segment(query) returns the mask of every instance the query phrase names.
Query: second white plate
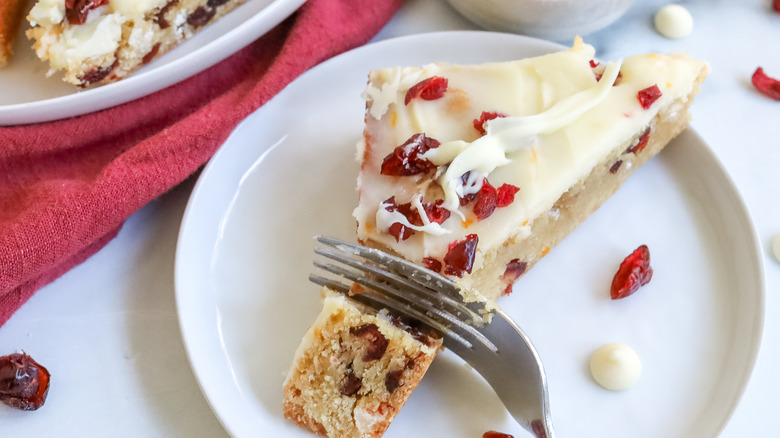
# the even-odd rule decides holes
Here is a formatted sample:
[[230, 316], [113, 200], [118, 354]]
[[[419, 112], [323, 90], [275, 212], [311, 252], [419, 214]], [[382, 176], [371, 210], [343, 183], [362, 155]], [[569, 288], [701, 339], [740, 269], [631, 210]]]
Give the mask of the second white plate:
[[[527, 332], [537, 346], [548, 373], [554, 422], [560, 436], [593, 437], [714, 437], [722, 429], [739, 400], [757, 355], [763, 318], [763, 267], [753, 226], [737, 191], [711, 151], [692, 130], [686, 131], [658, 157], [637, 171], [620, 191], [516, 284], [515, 292], [500, 303]], [[353, 239], [356, 173], [355, 145], [361, 134], [364, 104], [360, 97], [370, 68], [441, 61], [474, 63], [532, 56], [560, 48], [556, 45], [520, 36], [478, 32], [450, 32], [401, 38], [367, 46], [338, 57], [308, 72], [248, 119], [233, 134], [202, 174], [185, 213], [177, 250], [176, 293], [182, 333], [195, 374], [218, 417], [233, 436], [311, 436], [281, 416], [282, 383], [300, 338], [319, 311], [318, 287], [308, 283], [314, 235], [329, 234]], [[485, 381], [446, 350], [439, 356], [386, 435], [474, 437], [492, 429], [525, 437]], [[601, 344], [617, 341], [631, 345], [643, 359], [643, 376], [633, 389], [620, 393], [607, 392], [592, 381], [587, 366], [590, 354]], [[609, 283], [622, 258], [643, 242], [650, 247], [655, 274], [652, 282], [624, 301], [609, 300]]]
[[107, 108], [133, 100], [164, 88], [200, 72], [226, 58], [267, 32], [295, 11], [306, 0], [250, 0], [237, 9], [208, 26], [189, 40], [154, 61], [129, 77], [118, 82], [84, 90], [63, 82], [57, 74], [47, 78], [48, 65], [37, 58], [31, 48], [32, 42], [24, 37], [22, 28], [15, 44], [15, 53], [11, 63], [0, 71], [0, 126], [44, 122], [83, 114]]

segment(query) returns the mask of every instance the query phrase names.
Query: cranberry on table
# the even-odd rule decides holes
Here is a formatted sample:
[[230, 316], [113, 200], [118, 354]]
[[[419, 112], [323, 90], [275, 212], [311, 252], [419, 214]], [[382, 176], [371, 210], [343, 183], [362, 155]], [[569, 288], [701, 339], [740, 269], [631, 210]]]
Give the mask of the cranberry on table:
[[43, 406], [48, 393], [50, 376], [49, 372], [28, 355], [22, 352], [0, 357], [0, 402], [17, 409], [26, 410], [36, 410]]
[[515, 438], [511, 435], [495, 431], [488, 431], [483, 434], [483, 438]]
[[775, 100], [780, 100], [780, 81], [767, 75], [761, 67], [758, 67], [752, 76], [751, 80], [756, 89], [764, 95]]

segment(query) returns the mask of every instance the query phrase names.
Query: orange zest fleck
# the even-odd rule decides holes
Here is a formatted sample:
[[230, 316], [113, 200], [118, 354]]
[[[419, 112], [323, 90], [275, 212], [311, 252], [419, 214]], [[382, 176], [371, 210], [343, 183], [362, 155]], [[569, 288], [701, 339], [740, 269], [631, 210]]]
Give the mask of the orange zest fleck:
[[542, 251], [542, 256], [546, 256], [549, 252], [550, 251], [550, 247], [549, 246], [545, 246]]

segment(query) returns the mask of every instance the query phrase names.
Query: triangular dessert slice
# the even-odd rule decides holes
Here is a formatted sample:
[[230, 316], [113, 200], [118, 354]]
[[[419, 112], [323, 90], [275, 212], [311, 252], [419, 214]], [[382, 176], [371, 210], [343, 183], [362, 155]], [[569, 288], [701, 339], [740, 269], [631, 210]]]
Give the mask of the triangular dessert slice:
[[346, 296], [323, 288], [323, 309], [297, 349], [294, 361], [284, 385], [284, 415], [310, 431], [333, 438], [381, 437], [427, 370], [442, 342], [441, 338], [426, 330], [421, 330], [395, 317], [370, 311]]
[[622, 62], [598, 63], [594, 49], [577, 37], [572, 48], [544, 56], [508, 62], [473, 65], [432, 64], [421, 67], [398, 67], [372, 70], [364, 96], [367, 102], [363, 140], [359, 145], [359, 205], [354, 211], [361, 243], [383, 249], [452, 277], [466, 291], [477, 291], [491, 300], [509, 292], [515, 281], [612, 195], [633, 171], [657, 153], [689, 123], [688, 107], [709, 70], [708, 65], [685, 54], [630, 56]]
[[[683, 54], [633, 56], [620, 63], [599, 64], [594, 58], [594, 49], [578, 38], [571, 49], [532, 59], [470, 66], [445, 64], [372, 70], [365, 94], [367, 105], [363, 141], [359, 144], [359, 205], [355, 210], [360, 243], [386, 250], [454, 278], [468, 300], [494, 299], [509, 291], [514, 282], [618, 189], [630, 173], [663, 148], [689, 121], [688, 107], [709, 69], [707, 64]], [[284, 415], [316, 433], [332, 436], [380, 437], [426, 370], [442, 340], [432, 336], [420, 339], [418, 331], [366, 311], [346, 297], [326, 291], [324, 309], [303, 340], [285, 384]], [[404, 383], [393, 391], [399, 372]], [[377, 360], [371, 350], [384, 351]]]

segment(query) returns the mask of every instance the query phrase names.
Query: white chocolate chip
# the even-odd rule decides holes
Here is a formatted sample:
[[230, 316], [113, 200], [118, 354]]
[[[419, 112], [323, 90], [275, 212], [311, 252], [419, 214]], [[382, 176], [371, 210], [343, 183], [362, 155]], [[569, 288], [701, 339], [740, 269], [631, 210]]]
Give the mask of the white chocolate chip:
[[691, 33], [693, 26], [693, 19], [689, 11], [683, 6], [675, 4], [671, 4], [662, 8], [656, 13], [654, 21], [657, 31], [666, 38], [675, 39], [684, 37]]
[[774, 256], [779, 263], [780, 261], [780, 233], [779, 233], [774, 236], [772, 243], [772, 247]]
[[626, 345], [619, 343], [609, 343], [600, 347], [593, 353], [590, 363], [590, 371], [595, 381], [604, 388], [614, 391], [620, 391], [628, 389], [636, 383], [640, 376], [641, 372], [641, 363], [639, 357], [635, 351]]

